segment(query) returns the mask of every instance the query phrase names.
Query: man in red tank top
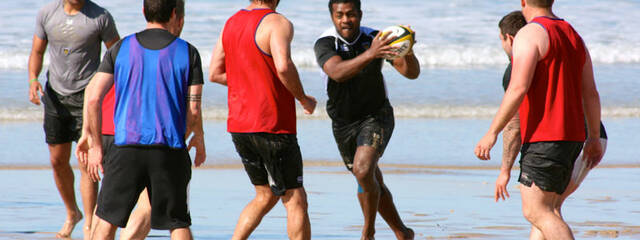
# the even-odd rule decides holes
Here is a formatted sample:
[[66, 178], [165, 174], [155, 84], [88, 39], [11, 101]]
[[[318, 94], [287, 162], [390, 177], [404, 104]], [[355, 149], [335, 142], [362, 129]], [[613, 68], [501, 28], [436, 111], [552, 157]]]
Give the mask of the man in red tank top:
[[227, 21], [213, 53], [210, 68], [210, 80], [228, 86], [228, 130], [256, 192], [255, 198], [246, 206], [240, 216], [232, 239], [247, 239], [263, 218], [281, 198], [287, 212], [287, 231], [290, 239], [310, 239], [311, 235], [307, 206], [306, 194], [303, 186], [302, 159], [296, 136], [296, 124], [295, 99], [299, 101], [307, 114], [312, 114], [316, 105], [316, 99], [305, 94], [295, 66], [292, 61], [290, 45], [293, 37], [293, 26], [285, 17], [275, 12], [279, 0], [252, 0], [248, 7], [239, 11]]
[[[496, 141], [497, 136], [519, 109], [522, 141], [520, 182], [524, 216], [533, 226], [531, 239], [574, 239], [571, 230], [561, 217], [559, 212], [554, 212], [554, 208], [569, 183], [574, 162], [581, 150], [584, 142], [584, 155], [592, 167], [597, 164], [602, 154], [602, 148], [600, 144], [600, 102], [594, 79], [591, 60], [583, 41], [577, 32], [565, 21], [556, 17], [551, 10], [554, 0], [521, 0], [523, 14], [529, 23], [517, 33], [513, 46], [513, 66], [511, 81], [499, 110], [488, 132], [480, 141], [475, 149], [476, 156], [482, 160], [490, 160], [490, 151]], [[588, 136], [585, 142], [584, 121], [586, 117]]]

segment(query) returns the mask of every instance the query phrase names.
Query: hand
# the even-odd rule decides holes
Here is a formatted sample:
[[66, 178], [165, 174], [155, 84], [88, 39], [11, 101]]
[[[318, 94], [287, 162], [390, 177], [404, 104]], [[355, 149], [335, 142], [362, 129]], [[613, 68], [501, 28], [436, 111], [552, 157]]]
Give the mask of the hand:
[[370, 47], [366, 52], [370, 57], [375, 59], [380, 58], [388, 57], [397, 55], [397, 52], [393, 51], [394, 47], [387, 45], [394, 40], [394, 37], [389, 37], [390, 33], [379, 32], [374, 38]]
[[597, 166], [600, 162], [602, 158], [603, 154], [603, 152], [601, 144], [599, 139], [594, 139], [588, 138], [585, 142], [585, 144], [583, 152], [584, 158], [587, 162], [587, 166], [590, 170], [591, 169]]
[[39, 81], [33, 81], [30, 83], [29, 92], [29, 99], [33, 104], [40, 105], [40, 96], [44, 94], [42, 86]]
[[317, 104], [317, 100], [313, 97], [308, 95], [305, 95], [305, 97], [302, 102], [301, 100], [300, 102], [304, 110], [305, 114], [309, 115], [313, 114]]
[[91, 179], [95, 182], [101, 181], [100, 174], [104, 173], [104, 171], [102, 163], [103, 158], [102, 151], [102, 147], [100, 146], [97, 147], [95, 146], [89, 148], [88, 155], [88, 160], [87, 171]]
[[194, 134], [194, 135], [189, 142], [187, 149], [187, 151], [190, 151], [194, 146], [196, 149], [196, 155], [194, 161], [196, 167], [200, 166], [205, 162], [206, 158], [206, 151], [204, 142], [204, 138], [203, 134]]
[[501, 172], [498, 177], [495, 184], [495, 201], [498, 202], [501, 198], [504, 202], [505, 200], [505, 194], [508, 199], [510, 196], [507, 190], [507, 186], [510, 179], [510, 171], [506, 170], [508, 171], [501, 171]]
[[89, 138], [87, 133], [83, 131], [83, 132], [77, 144], [75, 153], [76, 157], [82, 166], [86, 166], [88, 161], [88, 155], [90, 143], [89, 142]]
[[495, 144], [497, 139], [497, 135], [495, 134], [487, 133], [479, 142], [476, 147], [474, 151], [474, 152], [478, 159], [483, 160], [490, 160], [490, 151]]

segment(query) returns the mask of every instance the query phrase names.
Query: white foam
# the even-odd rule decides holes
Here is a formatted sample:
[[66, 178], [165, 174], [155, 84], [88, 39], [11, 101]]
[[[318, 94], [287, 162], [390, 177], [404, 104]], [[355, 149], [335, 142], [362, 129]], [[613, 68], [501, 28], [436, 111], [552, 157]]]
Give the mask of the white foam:
[[[454, 119], [458, 118], [465, 119], [484, 119], [493, 118], [499, 107], [489, 106], [448, 106], [438, 105], [410, 106], [400, 105], [394, 107], [395, 118], [435, 119]], [[29, 109], [0, 108], [0, 121], [41, 121], [43, 114], [41, 109], [27, 108]], [[640, 118], [640, 107], [606, 107], [602, 109], [602, 117], [609, 118]], [[227, 120], [228, 109], [226, 107], [211, 107], [203, 109], [203, 118], [206, 120]], [[327, 114], [323, 106], [319, 106], [313, 115], [306, 115], [299, 108], [296, 116], [300, 119], [320, 119], [325, 120], [329, 119]]]

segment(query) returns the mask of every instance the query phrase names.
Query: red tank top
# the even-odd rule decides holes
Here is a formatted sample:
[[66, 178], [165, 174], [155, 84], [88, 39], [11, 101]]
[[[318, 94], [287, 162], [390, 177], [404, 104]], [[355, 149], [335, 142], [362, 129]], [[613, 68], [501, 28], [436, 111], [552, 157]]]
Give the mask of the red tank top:
[[115, 91], [113, 86], [105, 96], [103, 100], [102, 107], [102, 135], [115, 135], [114, 119], [115, 99]]
[[584, 44], [582, 39], [569, 23], [561, 19], [554, 19], [546, 17], [538, 17], [530, 21], [544, 27], [549, 37], [549, 48], [547, 54], [537, 64], [531, 85], [520, 107], [521, 134], [523, 143], [550, 141], [585, 141], [584, 115], [582, 104], [582, 77], [583, 67], [586, 60], [586, 53]]
[[222, 39], [225, 55], [225, 62], [228, 90], [228, 131], [234, 133], [252, 133], [261, 132], [279, 134], [296, 134], [296, 122], [295, 103], [293, 95], [287, 90], [278, 77], [273, 58], [258, 47], [255, 37], [259, 24], [267, 15], [275, 13], [272, 9], [262, 9], [246, 10], [242, 9], [229, 19], [224, 28]]

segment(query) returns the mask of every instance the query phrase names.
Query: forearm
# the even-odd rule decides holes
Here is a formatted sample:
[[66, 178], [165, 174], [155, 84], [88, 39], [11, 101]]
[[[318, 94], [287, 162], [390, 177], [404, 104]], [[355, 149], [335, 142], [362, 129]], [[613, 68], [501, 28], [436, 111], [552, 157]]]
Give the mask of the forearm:
[[513, 117], [517, 112], [519, 107], [523, 100], [526, 93], [526, 88], [520, 88], [514, 87], [508, 89], [504, 96], [504, 98], [496, 116], [492, 122], [489, 132], [491, 134], [497, 135], [504, 129], [506, 125]]
[[83, 131], [85, 131], [89, 138], [89, 142], [92, 143], [92, 147], [100, 147], [100, 149], [102, 145], [101, 138], [101, 122], [102, 118], [101, 113], [102, 99], [90, 99], [89, 101], [85, 100], [85, 105], [83, 111], [87, 111], [85, 117], [83, 121], [87, 127], [83, 127]]
[[297, 69], [292, 61], [288, 60], [287, 67], [278, 71], [278, 76], [281, 81], [285, 87], [297, 100], [302, 101], [306, 98], [306, 93], [305, 95], [304, 89], [301, 83]]
[[393, 64], [397, 71], [401, 74], [407, 78], [411, 79], [415, 79], [419, 76], [420, 72], [420, 65], [418, 60], [413, 53], [410, 53], [403, 57], [404, 58], [399, 58], [393, 61]]
[[501, 171], [510, 173], [521, 147], [520, 122], [518, 114], [516, 114], [509, 122], [506, 126], [503, 135], [503, 150]]
[[227, 86], [227, 77], [226, 73], [214, 73], [212, 72], [209, 77], [209, 80], [212, 82], [217, 83], [222, 85]]
[[344, 60], [333, 62], [333, 61], [325, 63], [325, 65], [323, 69], [331, 79], [337, 82], [344, 82], [355, 77], [359, 73], [370, 63], [376, 58], [368, 51], [360, 55], [355, 58], [348, 60]]
[[187, 137], [192, 133], [198, 136], [202, 136], [204, 132], [203, 130], [202, 117], [201, 103], [202, 95], [202, 85], [196, 85], [190, 87], [190, 91], [188, 97], [187, 96], [188, 112], [186, 121], [187, 127]]
[[43, 63], [44, 53], [32, 52], [29, 58], [28, 67], [28, 69], [29, 79], [33, 79], [38, 78], [39, 74], [40, 74], [42, 69]]
[[600, 104], [599, 95], [596, 90], [596, 92], [591, 93], [587, 96], [585, 96], [583, 103], [583, 108], [585, 111], [585, 115], [588, 132], [588, 137], [592, 139], [599, 139], [600, 137], [601, 106]]

